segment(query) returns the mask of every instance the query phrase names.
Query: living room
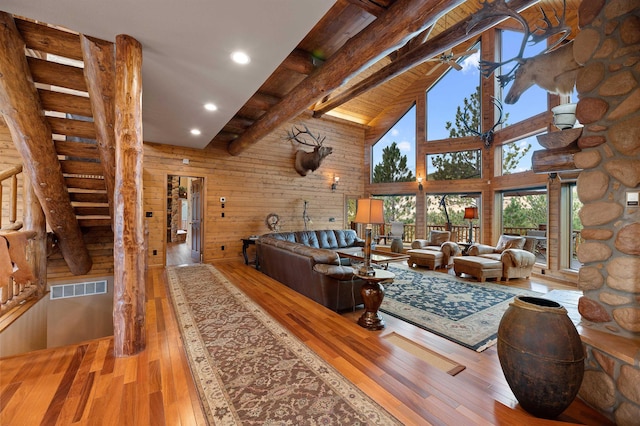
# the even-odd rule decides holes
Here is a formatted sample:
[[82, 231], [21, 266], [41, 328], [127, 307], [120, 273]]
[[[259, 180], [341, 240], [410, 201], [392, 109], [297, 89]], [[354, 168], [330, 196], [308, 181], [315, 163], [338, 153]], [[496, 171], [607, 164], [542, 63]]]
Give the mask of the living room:
[[[212, 143], [204, 149], [199, 149], [145, 142], [143, 170], [145, 223], [149, 230], [148, 249], [148, 266], [153, 269], [151, 281], [160, 279], [166, 251], [166, 182], [168, 173], [204, 179], [204, 235], [202, 248], [203, 262], [239, 265], [242, 254], [242, 238], [269, 232], [264, 220], [269, 213], [278, 213], [282, 230], [299, 230], [305, 227], [305, 208], [313, 229], [347, 229], [350, 225], [347, 213], [347, 201], [370, 195], [410, 195], [416, 197], [416, 237], [426, 237], [430, 223], [427, 214], [427, 196], [456, 193], [481, 193], [480, 233], [475, 238], [492, 245], [502, 232], [495, 195], [501, 191], [544, 186], [547, 190], [549, 199], [548, 244], [548, 262], [535, 268], [538, 278], [552, 278], [565, 284], [576, 286], [579, 274], [562, 263], [563, 220], [560, 205], [562, 195], [571, 178], [551, 179], [547, 173], [538, 174], [531, 171], [507, 176], [496, 174], [496, 148], [534, 131], [551, 126], [551, 113], [546, 110], [495, 134], [492, 149], [484, 149], [480, 140], [471, 136], [462, 140], [421, 143], [416, 144], [417, 158], [424, 158], [428, 154], [448, 152], [452, 149], [481, 149], [483, 175], [492, 177], [461, 182], [451, 181], [425, 181], [423, 193], [419, 190], [417, 181], [394, 183], [370, 184], [371, 157], [367, 154], [371, 147], [416, 103], [418, 123], [425, 121], [427, 102], [424, 95], [427, 82], [414, 78], [403, 82], [409, 88], [391, 102], [387, 97], [371, 95], [369, 102], [385, 105], [384, 113], [369, 120], [366, 125], [326, 115], [315, 119], [309, 111], [285, 122], [239, 155], [230, 156], [226, 144]], [[324, 159], [319, 169], [302, 177], [293, 168], [293, 158], [298, 147], [285, 139], [288, 130], [306, 125], [313, 132], [327, 137], [325, 144], [333, 148], [333, 153]], [[91, 230], [85, 237], [94, 260], [94, 266], [89, 276], [109, 275], [114, 272], [108, 238], [92, 239]], [[7, 127], [2, 126], [2, 168], [22, 162], [15, 148]], [[62, 257], [58, 252], [50, 260], [51, 281], [66, 279], [70, 275]], [[225, 272], [259, 283], [252, 269], [244, 272], [242, 267], [234, 273], [231, 267]], [[415, 175], [426, 177], [429, 172], [424, 161], [416, 161]], [[424, 127], [418, 124], [416, 140], [426, 140]], [[370, 340], [370, 335], [351, 330], [359, 339]], [[495, 122], [493, 114], [485, 118], [489, 127]], [[352, 380], [368, 380], [355, 371]], [[336, 176], [340, 178], [335, 191], [332, 186]], [[550, 96], [550, 102], [558, 102], [558, 97]], [[490, 98], [483, 98], [483, 103], [490, 104]], [[425, 74], [430, 64], [419, 72]], [[326, 341], [326, 351], [332, 344]], [[504, 408], [495, 408], [500, 414]], [[432, 345], [442, 344], [430, 341]]]

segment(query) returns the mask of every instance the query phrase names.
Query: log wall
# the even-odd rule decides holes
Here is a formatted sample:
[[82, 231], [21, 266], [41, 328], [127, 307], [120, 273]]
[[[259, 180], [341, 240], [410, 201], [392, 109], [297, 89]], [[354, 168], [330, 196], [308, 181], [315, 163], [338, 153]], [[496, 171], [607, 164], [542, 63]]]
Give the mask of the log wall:
[[[357, 197], [363, 194], [363, 155], [364, 127], [332, 118], [313, 119], [306, 113], [286, 125], [282, 126], [238, 156], [231, 156], [224, 146], [210, 146], [203, 150], [149, 143], [145, 143], [144, 162], [144, 211], [153, 213], [151, 218], [145, 216], [149, 229], [149, 266], [164, 266], [166, 242], [166, 183], [168, 174], [204, 178], [204, 222], [203, 261], [242, 256], [242, 238], [270, 232], [263, 222], [269, 213], [277, 213], [281, 219], [281, 231], [301, 230], [305, 227], [302, 219], [304, 199], [309, 202], [308, 213], [312, 221], [309, 229], [341, 229], [345, 227], [344, 208], [346, 195]], [[333, 147], [333, 153], [325, 158], [319, 169], [302, 178], [294, 169], [294, 155], [299, 146], [283, 139], [291, 126], [306, 124], [312, 132], [326, 137], [325, 145]], [[330, 189], [335, 175], [340, 176], [340, 181], [335, 192]], [[219, 197], [227, 198], [223, 208]], [[188, 159], [190, 164], [184, 164], [183, 159]]]

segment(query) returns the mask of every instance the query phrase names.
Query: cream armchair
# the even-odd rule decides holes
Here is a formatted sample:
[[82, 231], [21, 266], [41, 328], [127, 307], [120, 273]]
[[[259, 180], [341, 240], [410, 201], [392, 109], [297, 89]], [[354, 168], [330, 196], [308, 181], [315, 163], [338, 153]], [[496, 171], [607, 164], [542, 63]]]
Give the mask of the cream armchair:
[[449, 267], [453, 262], [453, 257], [461, 254], [461, 249], [455, 242], [449, 241], [451, 237], [451, 231], [442, 231], [432, 230], [429, 235], [429, 239], [417, 239], [412, 242], [411, 249], [419, 249], [424, 250], [439, 251], [443, 253], [443, 265]]
[[525, 237], [501, 235], [497, 245], [495, 247], [482, 244], [473, 244], [469, 249], [468, 254], [471, 256], [478, 256], [497, 260], [502, 263], [502, 279], [507, 280], [514, 278], [529, 278], [536, 260], [533, 250], [533, 241], [528, 241]]

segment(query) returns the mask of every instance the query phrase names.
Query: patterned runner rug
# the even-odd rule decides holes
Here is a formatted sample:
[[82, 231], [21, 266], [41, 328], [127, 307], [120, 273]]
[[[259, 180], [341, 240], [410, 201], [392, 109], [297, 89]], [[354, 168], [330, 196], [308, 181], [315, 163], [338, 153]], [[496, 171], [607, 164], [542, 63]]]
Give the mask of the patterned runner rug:
[[393, 283], [385, 284], [385, 294], [380, 310], [454, 342], [479, 352], [484, 350], [496, 343], [498, 326], [502, 316], [516, 295], [525, 295], [540, 296], [540, 293], [491, 283], [470, 282], [440, 272], [411, 270], [403, 265], [390, 264], [388, 269], [396, 275]]
[[227, 280], [212, 265], [200, 264], [191, 266], [167, 268], [168, 281], [190, 365], [209, 423], [225, 425], [246, 424], [275, 424], [308, 425], [322, 424], [377, 425], [400, 425], [396, 419], [323, 360]]

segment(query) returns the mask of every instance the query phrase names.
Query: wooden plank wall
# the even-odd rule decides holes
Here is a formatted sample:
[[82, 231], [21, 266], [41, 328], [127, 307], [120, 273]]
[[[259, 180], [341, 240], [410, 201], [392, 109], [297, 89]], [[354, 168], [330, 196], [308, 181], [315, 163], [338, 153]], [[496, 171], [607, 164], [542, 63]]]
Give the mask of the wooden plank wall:
[[[363, 162], [364, 127], [329, 117], [315, 120], [305, 113], [289, 124], [282, 127], [242, 154], [235, 157], [228, 154], [225, 147], [209, 147], [203, 150], [150, 143], [145, 143], [144, 172], [144, 212], [152, 212], [153, 216], [145, 219], [149, 228], [149, 266], [161, 266], [165, 263], [166, 225], [166, 176], [172, 174], [205, 178], [204, 233], [203, 247], [204, 261], [241, 256], [241, 239], [250, 235], [267, 233], [268, 229], [264, 223], [265, 215], [274, 212], [280, 215], [282, 231], [303, 229], [303, 199], [309, 202], [308, 213], [313, 222], [309, 229], [341, 229], [347, 226], [344, 222], [345, 196], [361, 196], [364, 190], [363, 179]], [[293, 157], [298, 146], [283, 139], [290, 126], [305, 123], [314, 134], [319, 133], [326, 137], [325, 145], [333, 147], [333, 153], [326, 158], [320, 168], [303, 178], [293, 169]], [[92, 228], [84, 236], [94, 265], [87, 276], [108, 276], [113, 274], [113, 235], [109, 228]], [[0, 130], [0, 170], [22, 162], [3, 121]], [[48, 280], [58, 281], [72, 275], [59, 253], [54, 253], [48, 260]], [[334, 175], [338, 175], [340, 179], [336, 192], [330, 191]], [[222, 210], [219, 198], [226, 197], [225, 206]], [[22, 200], [19, 200], [19, 218], [22, 211]], [[182, 164], [185, 158], [189, 159], [189, 165]]]
[[[149, 229], [149, 266], [164, 266], [166, 241], [166, 183], [168, 174], [205, 178], [203, 261], [242, 256], [242, 238], [270, 232], [263, 221], [270, 212], [280, 215], [282, 231], [302, 230], [305, 226], [302, 219], [304, 199], [309, 202], [308, 213], [312, 220], [311, 229], [341, 229], [348, 226], [344, 221], [345, 195], [358, 196], [363, 193], [363, 161], [364, 127], [329, 117], [315, 120], [305, 113], [287, 125], [283, 126], [237, 157], [228, 154], [225, 146], [210, 146], [203, 150], [149, 143], [145, 143], [144, 162], [144, 211], [152, 213], [152, 217], [146, 219]], [[299, 146], [285, 140], [286, 132], [293, 125], [300, 126], [305, 123], [312, 132], [326, 137], [325, 145], [333, 147], [333, 153], [325, 158], [320, 168], [304, 177], [297, 174], [293, 167], [295, 152]], [[330, 191], [334, 175], [340, 176], [340, 181], [335, 192]], [[227, 198], [223, 209], [219, 197]], [[190, 164], [184, 164], [183, 159], [188, 159]]]

